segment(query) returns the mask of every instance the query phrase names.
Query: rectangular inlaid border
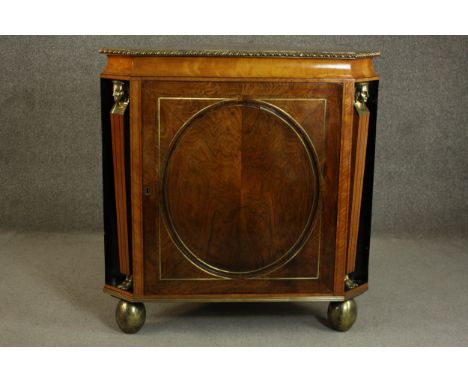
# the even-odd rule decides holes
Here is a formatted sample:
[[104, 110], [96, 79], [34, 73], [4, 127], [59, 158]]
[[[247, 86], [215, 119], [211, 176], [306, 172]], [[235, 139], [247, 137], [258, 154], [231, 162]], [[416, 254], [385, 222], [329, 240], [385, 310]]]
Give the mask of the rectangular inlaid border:
[[[160, 140], [161, 132], [160, 109], [160, 100], [206, 100], [221, 101], [236, 100], [237, 98], [192, 97], [163, 97], [157, 97], [157, 112], [158, 134], [158, 180], [161, 173]], [[214, 276], [210, 278], [162, 278], [161, 243], [161, 217], [158, 213], [158, 249], [159, 281], [231, 281], [233, 279]], [[317, 264], [317, 272], [315, 276], [309, 277], [253, 277], [252, 280], [317, 280], [320, 276], [321, 239], [322, 219], [322, 211], [320, 211], [320, 216], [318, 225], [319, 229], [318, 257]], [[327, 100], [320, 98], [260, 98], [254, 100], [263, 102], [274, 101], [322, 101], [324, 109], [323, 112], [323, 134], [324, 138], [323, 143], [324, 147], [326, 146], [327, 134], [326, 124], [327, 106]], [[282, 111], [292, 119], [295, 120], [290, 114], [283, 110]], [[207, 271], [190, 262], [196, 267], [205, 272]], [[158, 197], [158, 203], [162, 202], [159, 195]], [[170, 235], [169, 236], [170, 239], [177, 248]], [[290, 261], [296, 257], [294, 256]]]

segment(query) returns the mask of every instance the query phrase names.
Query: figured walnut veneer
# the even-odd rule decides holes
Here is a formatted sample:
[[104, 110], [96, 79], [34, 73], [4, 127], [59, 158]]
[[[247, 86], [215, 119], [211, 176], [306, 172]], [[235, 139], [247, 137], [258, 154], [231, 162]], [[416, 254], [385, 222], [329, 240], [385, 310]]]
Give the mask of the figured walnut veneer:
[[[355, 82], [377, 80], [372, 64], [372, 54], [336, 57], [328, 55], [277, 55], [153, 54], [134, 51], [103, 50], [110, 58], [101, 78], [127, 81], [130, 96], [128, 140], [122, 143], [123, 135], [120, 131], [112, 152], [128, 165], [127, 177], [122, 164], [114, 169], [114, 197], [120, 209], [125, 200], [121, 197], [123, 181], [130, 192], [131, 250], [130, 263], [120, 264], [120, 273], [133, 269], [133, 290], [122, 291], [108, 283], [106, 291], [127, 300], [167, 299], [253, 299], [343, 299], [345, 295], [344, 275], [354, 271], [359, 228], [362, 188], [367, 148], [358, 146], [368, 134], [369, 118], [361, 120], [354, 108]], [[119, 228], [116, 240], [119, 247], [129, 245], [121, 236]], [[121, 159], [126, 143], [129, 156]], [[364, 280], [358, 291], [368, 288]]]

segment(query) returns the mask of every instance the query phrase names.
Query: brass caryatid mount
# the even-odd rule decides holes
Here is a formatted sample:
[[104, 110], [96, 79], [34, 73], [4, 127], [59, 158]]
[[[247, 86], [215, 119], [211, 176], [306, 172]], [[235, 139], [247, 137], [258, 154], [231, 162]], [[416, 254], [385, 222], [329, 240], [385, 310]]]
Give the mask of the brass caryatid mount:
[[355, 87], [355, 107], [358, 112], [358, 113], [364, 111], [368, 111], [367, 106], [367, 102], [369, 98], [369, 85], [366, 81], [365, 83], [357, 83]]
[[346, 290], [349, 290], [357, 287], [358, 285], [358, 283], [353, 280], [349, 275], [346, 275], [344, 279], [345, 286]]
[[129, 103], [128, 91], [125, 83], [117, 80], [113, 80], [113, 96], [115, 103], [111, 110], [111, 114], [124, 115], [126, 109]]
[[131, 290], [133, 287], [133, 277], [132, 275], [128, 275], [123, 282], [118, 285], [117, 288], [127, 291]]

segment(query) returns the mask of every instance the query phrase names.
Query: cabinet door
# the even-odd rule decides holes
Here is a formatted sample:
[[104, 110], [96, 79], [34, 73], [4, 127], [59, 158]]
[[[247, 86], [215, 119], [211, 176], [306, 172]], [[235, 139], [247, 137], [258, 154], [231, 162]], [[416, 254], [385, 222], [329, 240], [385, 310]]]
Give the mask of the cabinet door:
[[332, 294], [334, 268], [342, 85], [333, 83], [206, 81], [143, 81], [142, 86], [143, 128], [143, 180], [146, 191], [143, 202], [144, 230], [144, 287], [146, 295], [269, 294]]

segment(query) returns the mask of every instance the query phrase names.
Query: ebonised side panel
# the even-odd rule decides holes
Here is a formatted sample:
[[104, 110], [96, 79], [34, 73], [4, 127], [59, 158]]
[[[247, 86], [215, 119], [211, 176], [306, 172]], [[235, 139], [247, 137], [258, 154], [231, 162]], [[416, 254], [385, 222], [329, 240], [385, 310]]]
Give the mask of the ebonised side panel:
[[[105, 79], [101, 79], [101, 99], [102, 153], [103, 198], [104, 247], [105, 257], [105, 283], [114, 286], [120, 283], [125, 277], [119, 270], [116, 208], [114, 184], [114, 173], [113, 168], [111, 127], [110, 116], [110, 111], [114, 102], [112, 95], [112, 80]], [[128, 236], [130, 252], [132, 247], [131, 242], [131, 237], [130, 168], [130, 161], [126, 160], [125, 176], [126, 180], [127, 200], [128, 209], [127, 210], [128, 228], [129, 226]], [[129, 112], [125, 113], [125, 157], [130, 159], [130, 152]]]
[[375, 149], [377, 115], [378, 93], [378, 89], [379, 81], [373, 81], [369, 83], [369, 90], [370, 96], [367, 103], [370, 113], [368, 140], [367, 144], [366, 157], [360, 217], [355, 270], [350, 276], [355, 280], [360, 284], [368, 282], [368, 269], [371, 231], [372, 207], [374, 171]]

